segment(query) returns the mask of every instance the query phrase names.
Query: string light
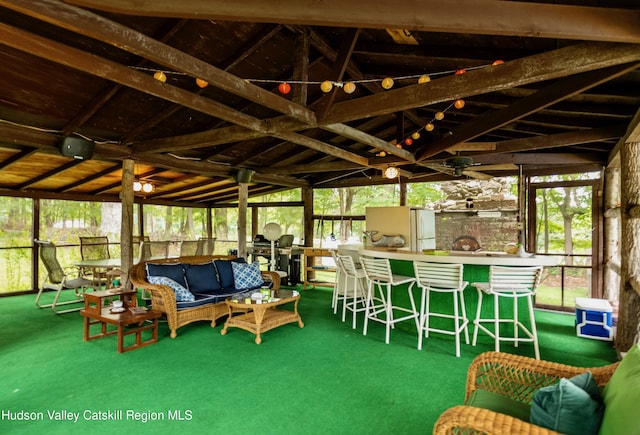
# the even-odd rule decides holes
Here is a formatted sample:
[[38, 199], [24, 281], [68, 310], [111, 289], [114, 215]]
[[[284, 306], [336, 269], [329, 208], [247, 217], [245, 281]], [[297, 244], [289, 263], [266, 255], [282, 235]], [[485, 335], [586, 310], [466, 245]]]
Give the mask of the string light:
[[[417, 80], [418, 84], [422, 85], [430, 82], [433, 76], [446, 75], [460, 75], [464, 74], [468, 71], [492, 66], [496, 66], [504, 64], [504, 60], [496, 60], [489, 64], [481, 65], [473, 67], [462, 68], [454, 70], [423, 74], [394, 77], [386, 77], [382, 79], [369, 79], [353, 80], [345, 82], [328, 80], [318, 81], [294, 80], [285, 81], [266, 79], [243, 79], [248, 82], [259, 83], [267, 83], [278, 84], [277, 89], [281, 94], [286, 95], [291, 92], [291, 85], [318, 85], [323, 93], [329, 93], [335, 88], [339, 88], [349, 95], [356, 91], [357, 84], [372, 83], [379, 82], [381, 87], [386, 90], [392, 89], [396, 82], [411, 80]], [[435, 129], [434, 121], [439, 121], [444, 119], [446, 112], [453, 107], [457, 109], [462, 109], [465, 105], [465, 101], [461, 99], [457, 99], [445, 109], [437, 112], [429, 122], [395, 145], [398, 149], [404, 146], [411, 146], [414, 140], [418, 140], [421, 137], [420, 132], [423, 130], [430, 132]], [[131, 68], [149, 71], [154, 71], [154, 78], [164, 83], [167, 81], [167, 74], [186, 75], [188, 74], [169, 71], [162, 71], [139, 67], [133, 67]], [[195, 79], [196, 85], [200, 88], [204, 88], [208, 86], [208, 82], [199, 78]]]
[[[319, 85], [322, 92], [327, 93], [332, 91], [334, 87], [342, 89], [345, 93], [350, 94], [354, 92], [357, 84], [374, 83], [379, 82], [381, 87], [386, 90], [393, 88], [397, 82], [409, 80], [417, 80], [417, 84], [424, 84], [429, 82], [436, 76], [455, 74], [453, 75], [461, 75], [468, 71], [487, 67], [500, 65], [505, 62], [501, 60], [496, 60], [490, 64], [487, 64], [459, 69], [422, 74], [393, 77], [386, 77], [382, 79], [371, 79], [351, 80], [346, 82], [329, 80], [318, 81], [296, 80], [290, 80], [286, 81], [267, 79], [253, 79], [249, 78], [244, 80], [248, 82], [259, 83], [270, 83], [290, 86], [284, 86], [284, 90], [289, 89], [287, 92], [282, 92], [279, 85], [279, 91], [284, 94], [289, 94], [291, 85]], [[141, 67], [130, 67], [135, 69], [154, 72], [154, 78], [164, 83], [167, 79], [167, 75], [189, 75], [186, 73], [171, 71], [165, 71]], [[196, 78], [195, 80], [198, 87], [203, 88], [207, 87], [209, 83], [201, 78]]]

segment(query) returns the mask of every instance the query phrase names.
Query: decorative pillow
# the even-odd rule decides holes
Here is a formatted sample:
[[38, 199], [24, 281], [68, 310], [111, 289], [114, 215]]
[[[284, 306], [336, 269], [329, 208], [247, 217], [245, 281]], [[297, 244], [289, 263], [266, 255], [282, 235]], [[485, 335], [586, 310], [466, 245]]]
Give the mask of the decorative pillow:
[[606, 411], [602, 423], [600, 435], [636, 434], [640, 433], [638, 415], [639, 417], [638, 406], [640, 402], [640, 344], [636, 344], [627, 353], [615, 371], [605, 388], [603, 394]]
[[235, 262], [241, 263], [245, 263], [244, 257], [232, 260], [214, 260], [214, 264], [218, 273], [218, 277], [220, 285], [224, 289], [232, 289], [235, 287], [233, 271], [231, 264]]
[[193, 293], [216, 293], [220, 291], [221, 287], [218, 281], [215, 268], [213, 262], [211, 262], [204, 264], [184, 264], [185, 276], [189, 290]]
[[243, 290], [255, 288], [259, 288], [264, 282], [259, 267], [259, 262], [255, 262], [250, 264], [246, 263], [242, 263], [232, 262], [232, 267], [235, 285], [236, 290]]
[[604, 405], [600, 392], [591, 372], [587, 371], [570, 379], [563, 378], [556, 384], [541, 388], [534, 394], [531, 410], [530, 423], [544, 427], [569, 435], [598, 435], [604, 412]]
[[146, 266], [147, 272], [147, 276], [161, 276], [168, 277], [182, 286], [188, 289], [185, 279], [184, 274], [184, 270], [183, 265], [179, 263], [173, 264], [159, 264], [147, 263]]
[[177, 302], [193, 302], [195, 299], [194, 295], [188, 290], [186, 288], [175, 281], [167, 277], [163, 276], [149, 276], [148, 279], [149, 283], [154, 284], [166, 285], [170, 287], [174, 290]]

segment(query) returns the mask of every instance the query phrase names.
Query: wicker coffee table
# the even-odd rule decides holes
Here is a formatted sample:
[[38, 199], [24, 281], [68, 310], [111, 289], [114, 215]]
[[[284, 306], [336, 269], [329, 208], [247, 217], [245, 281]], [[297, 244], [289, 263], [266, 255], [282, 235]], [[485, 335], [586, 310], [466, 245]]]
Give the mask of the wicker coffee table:
[[[304, 325], [298, 312], [297, 308], [300, 297], [298, 293], [290, 290], [278, 290], [274, 296], [277, 300], [259, 304], [254, 301], [247, 303], [243, 300], [226, 300], [229, 314], [221, 333], [222, 335], [226, 334], [229, 327], [236, 327], [250, 332], [256, 334], [255, 343], [258, 344], [262, 343], [261, 334], [264, 332], [289, 323], [298, 322], [299, 327], [303, 329]], [[293, 311], [278, 309], [276, 307], [286, 304], [293, 302]], [[235, 315], [232, 314], [240, 311], [247, 311], [243, 314]]]

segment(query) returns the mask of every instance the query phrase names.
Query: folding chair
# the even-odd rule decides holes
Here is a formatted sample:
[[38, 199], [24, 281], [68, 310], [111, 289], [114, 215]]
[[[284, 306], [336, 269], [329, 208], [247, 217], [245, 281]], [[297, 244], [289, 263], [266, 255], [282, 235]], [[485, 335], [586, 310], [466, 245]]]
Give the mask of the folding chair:
[[[79, 276], [75, 278], [69, 278], [69, 274], [62, 268], [57, 258], [56, 245], [49, 241], [44, 241], [36, 240], [39, 248], [39, 256], [47, 271], [47, 275], [44, 280], [37, 294], [35, 301], [36, 306], [40, 308], [51, 308], [54, 313], [60, 314], [82, 310], [84, 301], [83, 296], [86, 288], [95, 288], [92, 281]], [[56, 291], [53, 302], [48, 304], [40, 304], [40, 298], [45, 290], [52, 290]], [[72, 290], [76, 299], [60, 302], [59, 299], [64, 290]], [[58, 306], [74, 304], [79, 304], [83, 304], [73, 308], [62, 310], [58, 310]], [[66, 270], [75, 269], [79, 274], [79, 269], [70, 267]]]

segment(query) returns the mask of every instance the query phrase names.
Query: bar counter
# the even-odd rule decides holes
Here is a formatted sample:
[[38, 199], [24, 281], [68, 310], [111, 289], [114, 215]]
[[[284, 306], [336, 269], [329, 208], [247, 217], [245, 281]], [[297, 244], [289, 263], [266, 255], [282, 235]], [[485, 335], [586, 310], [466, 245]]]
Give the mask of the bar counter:
[[442, 251], [434, 250], [433, 253], [426, 253], [397, 249], [367, 247], [358, 249], [358, 254], [370, 257], [383, 258], [387, 258], [393, 260], [416, 261], [423, 261], [445, 263], [459, 263], [467, 265], [483, 265], [488, 266], [492, 265], [511, 266], [532, 266], [536, 265], [549, 266], [554, 266], [558, 264], [557, 257], [551, 256], [542, 256], [526, 254], [529, 256], [521, 257], [495, 251], [479, 251], [475, 252], [461, 251]]

